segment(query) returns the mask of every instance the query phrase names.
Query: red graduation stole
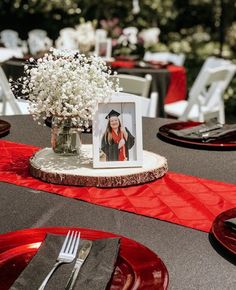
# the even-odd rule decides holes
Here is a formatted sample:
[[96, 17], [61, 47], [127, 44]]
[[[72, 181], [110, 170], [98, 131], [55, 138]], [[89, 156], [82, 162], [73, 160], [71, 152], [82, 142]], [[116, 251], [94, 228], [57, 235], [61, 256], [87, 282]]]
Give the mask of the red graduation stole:
[[[112, 137], [113, 141], [117, 144], [119, 144], [120, 140], [125, 137], [123, 137], [123, 132], [119, 131], [119, 132], [120, 133], [116, 134], [113, 129], [112, 132]], [[125, 161], [127, 160], [126, 156], [125, 145], [124, 145], [119, 149], [118, 160], [119, 161]]]

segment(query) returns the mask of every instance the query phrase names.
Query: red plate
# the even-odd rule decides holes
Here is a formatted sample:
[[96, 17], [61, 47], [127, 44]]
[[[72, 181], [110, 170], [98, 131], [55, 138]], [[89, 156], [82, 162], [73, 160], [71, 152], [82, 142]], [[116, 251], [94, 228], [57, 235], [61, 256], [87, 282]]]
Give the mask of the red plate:
[[125, 290], [137, 289], [142, 290], [167, 289], [168, 283], [168, 273], [164, 264], [158, 256], [147, 248], [133, 240], [128, 239], [111, 233], [82, 228], [55, 227], [53, 228], [27, 229], [0, 235], [0, 289], [4, 290], [8, 289], [26, 266], [37, 251], [41, 243], [45, 238], [47, 233], [50, 233], [66, 235], [69, 229], [75, 229], [80, 231], [82, 238], [93, 240], [104, 238], [117, 237], [121, 237], [121, 241], [120, 252], [114, 274], [107, 289], [114, 290], [127, 289]]
[[225, 225], [225, 220], [236, 217], [236, 208], [233, 208], [222, 213], [216, 217], [213, 223], [212, 228], [212, 233], [217, 240], [222, 246], [235, 255], [236, 255], [236, 231], [232, 229], [226, 223]]
[[170, 129], [179, 130], [193, 127], [201, 124], [203, 123], [197, 122], [189, 121], [187, 122], [179, 122], [167, 124], [159, 128], [159, 130], [158, 135], [164, 139], [164, 140], [178, 145], [182, 145], [195, 148], [216, 149], [228, 150], [232, 149], [236, 149], [236, 136], [225, 138], [221, 140], [216, 140], [208, 142], [204, 142], [200, 141], [187, 139], [172, 135], [169, 132]]
[[0, 137], [6, 136], [9, 132], [10, 131], [10, 127], [11, 127], [10, 123], [7, 122], [3, 120], [0, 120]]

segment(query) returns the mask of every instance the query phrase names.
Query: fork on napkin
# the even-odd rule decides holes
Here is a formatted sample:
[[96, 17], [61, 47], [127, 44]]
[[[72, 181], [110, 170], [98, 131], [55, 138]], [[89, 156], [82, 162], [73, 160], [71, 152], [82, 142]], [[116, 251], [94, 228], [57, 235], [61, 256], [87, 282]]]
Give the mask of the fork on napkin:
[[[105, 290], [112, 276], [118, 255], [120, 238], [109, 238], [107, 239], [93, 240], [93, 246], [84, 264], [79, 273], [74, 289], [83, 290]], [[60, 235], [48, 234], [46, 238], [35, 255], [27, 266], [13, 284], [10, 289], [13, 290], [27, 290], [38, 289], [41, 283], [54, 264], [63, 243], [65, 236]], [[74, 266], [74, 262], [68, 264], [64, 264], [58, 268], [46, 285], [45, 290], [65, 289], [66, 284]], [[81, 239], [79, 249], [82, 247], [86, 240]]]

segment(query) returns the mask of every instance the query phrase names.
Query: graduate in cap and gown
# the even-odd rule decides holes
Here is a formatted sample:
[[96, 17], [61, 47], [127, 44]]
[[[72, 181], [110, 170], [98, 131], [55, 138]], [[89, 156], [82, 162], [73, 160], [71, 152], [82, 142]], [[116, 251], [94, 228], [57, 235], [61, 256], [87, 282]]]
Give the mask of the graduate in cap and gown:
[[128, 161], [129, 159], [129, 152], [128, 150], [132, 148], [134, 144], [135, 140], [135, 139], [126, 127], [123, 127], [119, 118], [120, 113], [114, 110], [110, 110], [112, 111], [105, 117], [108, 121], [106, 130], [102, 138], [101, 149], [105, 154], [106, 156], [106, 161]]

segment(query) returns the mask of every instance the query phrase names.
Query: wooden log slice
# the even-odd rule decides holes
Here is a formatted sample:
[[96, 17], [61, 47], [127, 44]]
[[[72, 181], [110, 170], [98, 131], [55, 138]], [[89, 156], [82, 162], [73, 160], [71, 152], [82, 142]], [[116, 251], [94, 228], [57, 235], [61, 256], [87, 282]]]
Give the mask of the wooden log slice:
[[33, 176], [46, 182], [64, 185], [83, 186], [108, 187], [121, 187], [141, 184], [155, 180], [163, 176], [168, 170], [166, 158], [148, 151], [143, 151], [143, 167], [117, 168], [110, 168], [94, 169], [92, 159], [92, 145], [82, 145], [82, 155], [81, 159], [76, 156], [61, 156], [53, 152], [52, 148], [45, 148], [35, 153], [30, 159], [30, 172]]

